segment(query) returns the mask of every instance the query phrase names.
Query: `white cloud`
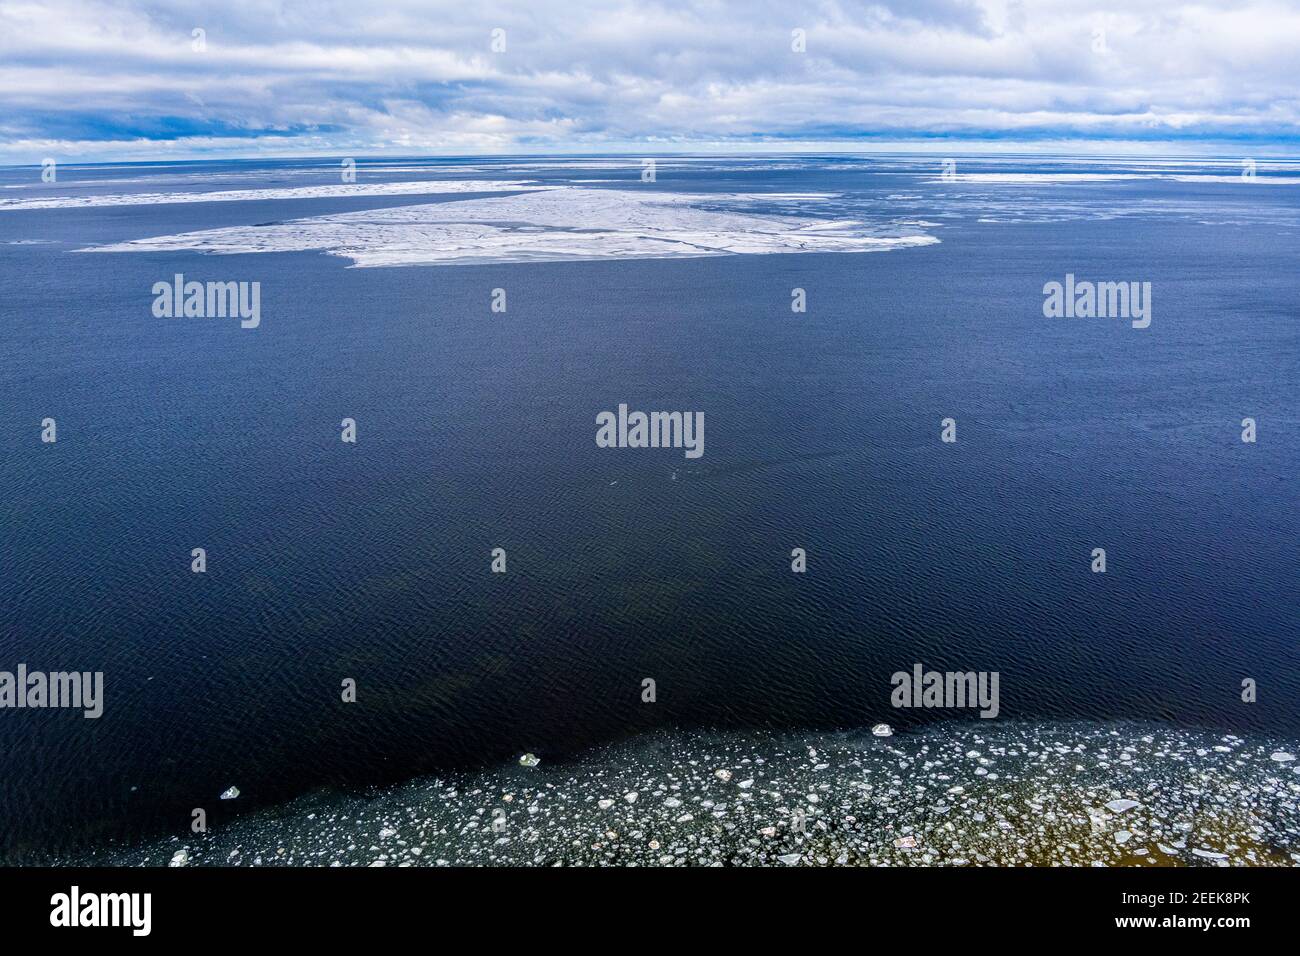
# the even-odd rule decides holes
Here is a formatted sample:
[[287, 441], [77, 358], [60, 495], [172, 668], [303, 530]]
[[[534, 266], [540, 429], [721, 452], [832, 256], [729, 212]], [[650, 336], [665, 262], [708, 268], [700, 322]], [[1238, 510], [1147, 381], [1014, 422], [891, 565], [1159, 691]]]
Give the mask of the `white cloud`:
[[[1133, 0], [1117, 11], [1093, 0], [963, 0], [655, 3], [644, 0], [570, 0], [529, 3], [406, 2], [190, 3], [0, 0], [0, 157], [33, 163], [42, 149], [70, 159], [215, 153], [240, 154], [369, 150], [526, 151], [662, 143], [798, 141], [848, 144], [919, 137], [1158, 140], [1185, 137], [1286, 144], [1300, 133], [1300, 11], [1296, 3], [1250, 0], [1204, 5]], [[807, 53], [791, 51], [791, 29], [807, 32]], [[506, 52], [490, 50], [491, 30], [505, 29]], [[191, 30], [206, 30], [206, 51], [192, 50]]]

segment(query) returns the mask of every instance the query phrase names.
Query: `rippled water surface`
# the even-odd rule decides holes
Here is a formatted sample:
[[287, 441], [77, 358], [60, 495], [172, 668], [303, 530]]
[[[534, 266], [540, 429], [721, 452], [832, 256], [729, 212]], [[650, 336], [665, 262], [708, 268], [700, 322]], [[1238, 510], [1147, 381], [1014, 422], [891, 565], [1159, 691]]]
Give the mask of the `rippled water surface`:
[[[1263, 167], [1252, 185], [1227, 166], [960, 159], [955, 183], [930, 159], [665, 160], [647, 185], [638, 162], [600, 159], [361, 163], [362, 195], [337, 195], [335, 164], [224, 164], [68, 169], [43, 186], [33, 170], [0, 170], [0, 419], [0, 668], [103, 670], [106, 713], [96, 721], [66, 711], [0, 710], [0, 815], [10, 858], [188, 830], [192, 807], [206, 807], [212, 824], [325, 787], [353, 788], [490, 767], [532, 750], [548, 765], [642, 732], [844, 730], [886, 720], [905, 733], [973, 713], [889, 707], [890, 674], [913, 667], [1000, 672], [1000, 722], [1134, 721], [1240, 738], [1251, 751], [1300, 734], [1297, 569], [1300, 565], [1300, 276], [1297, 172]], [[706, 454], [596, 447], [594, 416], [617, 407], [705, 412]], [[1066, 277], [1153, 283], [1153, 323], [1043, 318], [1043, 284]], [[153, 317], [151, 287], [179, 273], [192, 280], [261, 282], [261, 324]], [[576, 191], [587, 218], [570, 224], [538, 212], [538, 185]], [[482, 192], [425, 193], [405, 182], [481, 183]], [[801, 234], [863, 250], [792, 252]], [[207, 574], [189, 572], [193, 547], [208, 549]], [[793, 547], [808, 549], [808, 573], [790, 573]], [[957, 444], [938, 441], [943, 418], [958, 420]], [[492, 548], [507, 550], [507, 574], [489, 573]], [[343, 417], [358, 421], [357, 444], [339, 442]], [[58, 420], [57, 444], [39, 442], [44, 417]], [[1240, 442], [1245, 416], [1259, 421], [1259, 442]], [[1089, 573], [1094, 547], [1107, 549], [1107, 573]], [[230, 236], [259, 250], [212, 254]], [[219, 201], [171, 201], [213, 191], [242, 193]], [[492, 219], [504, 196], [523, 221]], [[806, 290], [807, 313], [791, 313], [791, 289]], [[343, 679], [357, 680], [357, 703], [340, 701]], [[1240, 700], [1245, 677], [1258, 681], [1258, 702]], [[505, 314], [489, 309], [496, 288], [509, 295]], [[645, 677], [657, 681], [656, 703], [641, 701]]]

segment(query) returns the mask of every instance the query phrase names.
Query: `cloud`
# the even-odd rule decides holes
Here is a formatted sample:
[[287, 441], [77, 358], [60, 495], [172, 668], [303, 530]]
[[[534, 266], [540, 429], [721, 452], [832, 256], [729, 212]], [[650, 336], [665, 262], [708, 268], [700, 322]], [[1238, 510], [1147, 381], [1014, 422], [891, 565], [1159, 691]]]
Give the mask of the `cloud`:
[[[411, 2], [187, 3], [0, 0], [0, 155], [14, 162], [167, 156], [436, 151], [457, 153], [816, 143], [849, 146], [940, 137], [962, 141], [1199, 141], [1292, 145], [1300, 133], [1300, 11], [1294, 3], [1249, 0], [1203, 5], [1133, 0], [1117, 11], [1092, 0], [975, 0], [668, 2], [617, 0], [517, 3]], [[805, 31], [806, 53], [791, 49], [795, 29]], [[504, 30], [504, 51], [492, 49], [493, 30]]]

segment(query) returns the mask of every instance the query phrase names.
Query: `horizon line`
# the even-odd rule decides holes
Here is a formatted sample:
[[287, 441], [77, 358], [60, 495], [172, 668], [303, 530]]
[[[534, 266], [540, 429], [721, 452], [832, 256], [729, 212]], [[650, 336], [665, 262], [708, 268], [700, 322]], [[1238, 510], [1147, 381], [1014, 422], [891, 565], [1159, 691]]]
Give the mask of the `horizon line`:
[[[1238, 162], [1245, 158], [1282, 163], [1300, 162], [1300, 153], [1231, 151], [1223, 140], [1204, 141], [1200, 150], [1187, 150], [1187, 144], [1164, 141], [1128, 141], [1125, 145], [1147, 147], [1142, 149], [1113, 149], [1117, 144], [1107, 140], [1058, 141], [1051, 144], [987, 143], [960, 141], [944, 143], [928, 140], [917, 143], [892, 143], [875, 148], [829, 142], [754, 144], [720, 147], [716, 144], [644, 144], [602, 147], [598, 150], [579, 150], [566, 147], [499, 151], [449, 152], [390, 152], [388, 147], [370, 147], [368, 151], [301, 150], [278, 153], [241, 153], [221, 151], [127, 158], [59, 159], [55, 150], [53, 157], [63, 167], [127, 166], [157, 164], [176, 165], [221, 162], [271, 162], [357, 160], [402, 161], [567, 158], [657, 158], [663, 156], [713, 158], [727, 158], [830, 155], [847, 158], [880, 156], [1027, 157], [1049, 160], [1099, 161], [1108, 160], [1190, 160]], [[23, 162], [0, 161], [0, 169], [40, 169], [46, 157]], [[1096, 149], [1067, 149], [1067, 143]], [[1164, 150], [1159, 148], [1180, 145], [1181, 150]]]

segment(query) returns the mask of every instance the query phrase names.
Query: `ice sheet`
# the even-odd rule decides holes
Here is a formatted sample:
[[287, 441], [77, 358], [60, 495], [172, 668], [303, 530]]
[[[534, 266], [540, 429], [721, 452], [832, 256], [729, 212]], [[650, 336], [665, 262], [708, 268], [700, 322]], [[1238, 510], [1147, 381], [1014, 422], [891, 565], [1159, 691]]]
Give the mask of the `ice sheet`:
[[[750, 194], [685, 194], [646, 189], [617, 190], [558, 187], [514, 195], [318, 216], [263, 225], [246, 225], [131, 241], [83, 251], [119, 252], [188, 251], [223, 254], [319, 250], [348, 258], [361, 267], [466, 263], [683, 257], [808, 252], [862, 252], [934, 244], [939, 240], [915, 227], [872, 226], [860, 221], [726, 210], [727, 203], [750, 205], [761, 197]], [[795, 197], [814, 205], [828, 194], [781, 195], [783, 202]]]
[[220, 202], [379, 196], [469, 193], [553, 188], [526, 181], [416, 181], [412, 182], [342, 184], [201, 192], [133, 193], [5, 199], [0, 199], [0, 211], [184, 203]]

